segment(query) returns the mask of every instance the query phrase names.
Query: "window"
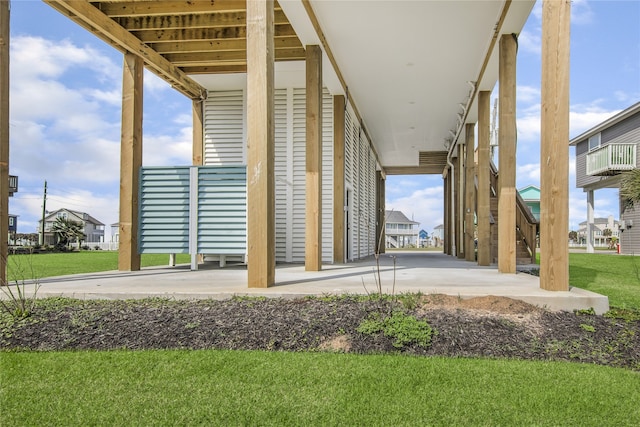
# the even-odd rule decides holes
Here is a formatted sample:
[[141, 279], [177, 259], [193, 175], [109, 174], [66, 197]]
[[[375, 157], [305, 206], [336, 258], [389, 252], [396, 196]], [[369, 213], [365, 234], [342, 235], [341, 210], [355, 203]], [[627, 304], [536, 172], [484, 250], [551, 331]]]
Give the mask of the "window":
[[588, 147], [589, 151], [592, 151], [600, 147], [601, 143], [601, 134], [599, 133], [589, 138], [588, 143]]
[[68, 213], [66, 212], [58, 212], [56, 216], [57, 218], [61, 218], [66, 219], [68, 218]]

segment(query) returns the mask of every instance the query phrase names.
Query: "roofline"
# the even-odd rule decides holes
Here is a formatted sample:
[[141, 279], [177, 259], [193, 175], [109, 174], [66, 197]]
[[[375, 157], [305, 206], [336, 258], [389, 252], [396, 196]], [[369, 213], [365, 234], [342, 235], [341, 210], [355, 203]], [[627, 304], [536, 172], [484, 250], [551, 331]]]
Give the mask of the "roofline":
[[613, 116], [601, 123], [577, 136], [569, 141], [569, 146], [574, 146], [578, 143], [618, 123], [636, 113], [640, 111], [640, 102], [635, 104]]

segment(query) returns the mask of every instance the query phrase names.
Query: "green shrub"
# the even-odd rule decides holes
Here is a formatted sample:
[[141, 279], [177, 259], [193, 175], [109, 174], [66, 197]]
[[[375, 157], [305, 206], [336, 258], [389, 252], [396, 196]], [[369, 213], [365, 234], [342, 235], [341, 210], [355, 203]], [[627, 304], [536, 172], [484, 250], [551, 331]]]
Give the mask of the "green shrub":
[[357, 330], [358, 332], [369, 335], [373, 335], [382, 332], [385, 336], [393, 339], [392, 345], [396, 348], [401, 348], [407, 345], [414, 343], [421, 347], [429, 347], [434, 331], [426, 321], [417, 319], [417, 318], [402, 311], [396, 310], [389, 316], [383, 317], [378, 313], [373, 313], [369, 318], [362, 321]]

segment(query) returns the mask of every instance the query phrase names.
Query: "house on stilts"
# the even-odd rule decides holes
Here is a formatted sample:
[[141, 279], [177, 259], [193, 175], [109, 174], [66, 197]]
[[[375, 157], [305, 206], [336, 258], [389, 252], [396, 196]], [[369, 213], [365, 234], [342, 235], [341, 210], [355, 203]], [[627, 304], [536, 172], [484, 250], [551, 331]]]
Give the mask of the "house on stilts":
[[[196, 269], [199, 255], [222, 262], [235, 257], [247, 262], [248, 287], [274, 286], [276, 262], [303, 262], [307, 271], [318, 271], [326, 263], [343, 263], [373, 255], [384, 231], [385, 180], [388, 175], [435, 174], [442, 176], [445, 190], [444, 252], [486, 266], [495, 263], [502, 274], [514, 274], [519, 257], [534, 259], [537, 228], [542, 249], [540, 287], [551, 290], [568, 290], [568, 195], [555, 189], [568, 186], [568, 145], [556, 141], [568, 141], [568, 84], [570, 0], [544, 1], [542, 97], [542, 164], [540, 224], [532, 220], [515, 187], [516, 123], [516, 42], [535, 1], [431, 2], [282, 0], [168, 1], [44, 1], [123, 53], [123, 85], [119, 237], [119, 270], [139, 270], [141, 252], [190, 253]], [[155, 73], [192, 101], [193, 131], [193, 165], [142, 168], [143, 69]], [[499, 84], [499, 165], [493, 165], [490, 156], [490, 96]], [[8, 129], [8, 94], [2, 89], [0, 128]], [[7, 2], [2, 2], [2, 21], [10, 19]], [[3, 188], [2, 227], [8, 221]], [[8, 167], [2, 166], [0, 182], [7, 182]], [[8, 63], [8, 49], [3, 48], [0, 64]], [[2, 39], [8, 40], [8, 25], [3, 25]], [[1, 70], [2, 88], [10, 76]], [[2, 146], [8, 146], [8, 134], [2, 133]]]

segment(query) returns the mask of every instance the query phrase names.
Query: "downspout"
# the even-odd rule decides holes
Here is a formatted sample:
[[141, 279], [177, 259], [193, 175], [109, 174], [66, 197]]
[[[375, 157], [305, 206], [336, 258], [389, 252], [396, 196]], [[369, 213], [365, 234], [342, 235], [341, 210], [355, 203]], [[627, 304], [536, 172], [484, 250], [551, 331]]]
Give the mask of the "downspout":
[[[469, 81], [468, 84], [472, 87], [466, 105], [463, 106], [463, 112], [461, 118], [458, 122], [455, 134], [451, 131], [453, 138], [449, 147], [447, 157], [447, 164], [451, 169], [450, 180], [451, 178], [451, 183], [450, 190], [451, 188], [450, 209], [450, 224], [455, 224], [455, 198], [453, 198], [455, 186], [455, 167], [451, 159], [453, 151], [457, 144], [457, 142], [467, 117], [469, 108], [475, 96], [477, 86], [476, 82]], [[452, 256], [457, 256], [456, 239], [454, 238], [451, 240]]]

